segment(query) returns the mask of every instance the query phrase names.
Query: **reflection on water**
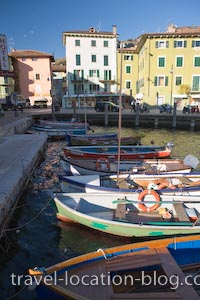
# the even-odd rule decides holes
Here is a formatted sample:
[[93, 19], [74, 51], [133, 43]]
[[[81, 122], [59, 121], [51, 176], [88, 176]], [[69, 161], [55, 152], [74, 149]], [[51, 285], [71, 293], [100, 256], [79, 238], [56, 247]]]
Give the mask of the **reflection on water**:
[[[0, 248], [1, 255], [0, 268], [0, 284], [1, 294], [0, 298], [4, 300], [16, 294], [12, 299], [24, 300], [27, 299], [32, 300], [36, 299], [35, 292], [31, 292], [24, 288], [23, 279], [20, 285], [12, 285], [10, 274], [20, 275], [27, 275], [27, 271], [29, 267], [41, 266], [48, 266], [74, 256], [101, 248], [110, 247], [130, 242], [130, 240], [123, 238], [108, 236], [95, 231], [86, 229], [76, 224], [65, 224], [56, 220], [56, 213], [52, 198], [50, 191], [59, 191], [59, 183], [57, 175], [63, 172], [59, 162], [59, 155], [62, 149], [65, 145], [65, 142], [55, 142], [48, 145], [44, 161], [36, 171], [35, 176], [23, 196], [20, 206], [17, 210], [13, 218], [12, 226], [13, 230], [6, 233], [6, 237], [11, 243], [11, 251], [5, 254], [5, 249]], [[143, 144], [150, 145], [153, 140], [156, 145], [165, 144], [170, 141], [175, 145], [172, 151], [172, 157], [183, 159], [186, 155], [191, 154], [200, 157], [200, 144], [199, 133], [194, 132], [158, 130], [142, 130], [145, 136], [141, 139]], [[134, 135], [135, 131], [131, 129], [122, 129], [122, 136], [127, 136]], [[109, 128], [109, 131], [117, 131], [117, 128]], [[99, 128], [94, 131], [102, 131], [105, 129]]]

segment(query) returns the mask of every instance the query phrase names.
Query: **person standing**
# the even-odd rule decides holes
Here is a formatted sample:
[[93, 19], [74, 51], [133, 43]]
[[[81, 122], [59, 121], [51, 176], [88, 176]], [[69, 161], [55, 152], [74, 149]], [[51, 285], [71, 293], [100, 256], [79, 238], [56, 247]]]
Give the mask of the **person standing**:
[[133, 99], [130, 104], [131, 106], [131, 112], [134, 111], [135, 107], [135, 101]]

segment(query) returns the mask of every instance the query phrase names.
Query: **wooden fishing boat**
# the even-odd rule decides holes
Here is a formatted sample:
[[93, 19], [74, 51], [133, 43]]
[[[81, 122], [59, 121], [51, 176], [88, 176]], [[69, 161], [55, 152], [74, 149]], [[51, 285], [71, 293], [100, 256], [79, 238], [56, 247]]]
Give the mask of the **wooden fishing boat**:
[[42, 119], [38, 120], [39, 125], [45, 127], [47, 126], [51, 128], [63, 129], [74, 128], [89, 128], [89, 124], [87, 123], [81, 122], [77, 122], [72, 119], [73, 120], [67, 121], [62, 121], [46, 120], [40, 120]]
[[197, 167], [197, 165], [191, 164], [190, 165], [188, 161], [188, 165], [181, 160], [177, 159], [154, 159], [132, 160], [127, 161], [121, 159], [119, 163], [115, 160], [111, 159], [88, 159], [86, 160], [74, 158], [70, 158], [66, 159], [62, 157], [62, 164], [64, 169], [66, 170], [67, 174], [78, 175], [97, 175], [95, 174], [107, 175], [116, 174], [118, 169], [120, 174], [127, 173], [132, 173], [136, 174], [140, 173], [145, 174], [160, 174], [168, 172], [174, 173], [178, 173], [182, 172], [186, 173]]
[[[66, 158], [71, 157], [69, 158], [88, 159], [118, 159], [118, 146], [111, 146], [79, 146], [65, 147], [63, 150]], [[120, 159], [125, 160], [141, 159], [158, 158], [165, 158], [170, 156], [173, 145], [169, 143], [164, 146], [130, 146], [122, 145], [120, 148]]]
[[42, 126], [36, 125], [38, 126], [33, 126], [32, 129], [33, 130], [37, 132], [43, 132], [47, 133], [48, 137], [53, 138], [59, 137], [60, 138], [66, 138], [66, 134], [67, 132], [69, 133], [84, 134], [86, 133], [86, 129], [84, 128], [59, 128], [53, 128], [46, 126]]
[[122, 194], [135, 193], [139, 197], [140, 192], [146, 189], [150, 190], [151, 189], [155, 190], [159, 193], [165, 195], [200, 195], [200, 171], [195, 173], [173, 173], [154, 175], [127, 174], [111, 175], [93, 175], [59, 176], [60, 185], [63, 192], [69, 192], [73, 191], [91, 193], [117, 193]]
[[155, 191], [143, 191], [138, 200], [133, 193], [120, 198], [120, 194], [105, 194], [103, 195], [98, 193], [94, 194], [78, 193], [62, 193], [58, 194], [53, 198], [57, 209], [57, 218], [63, 221], [72, 221], [93, 229], [114, 235], [126, 237], [142, 237], [200, 233], [200, 225], [199, 221], [200, 211], [200, 200], [199, 196], [176, 196], [158, 195]]
[[[68, 145], [74, 145], [72, 146], [79, 145], [116, 145], [118, 142], [118, 137], [117, 133], [90, 133], [85, 135], [67, 134], [66, 136], [68, 143]], [[131, 137], [122, 137], [121, 140], [121, 144], [126, 145], [140, 145], [141, 143], [141, 137], [137, 136], [133, 137], [129, 136]]]
[[[172, 173], [166, 172], [168, 173], [158, 174], [122, 174], [121, 173], [120, 178], [123, 183], [123, 178], [124, 178], [126, 182], [128, 178], [131, 181], [133, 185], [136, 185], [144, 189], [151, 189], [164, 191], [166, 189], [176, 192], [178, 190], [176, 189], [188, 188], [188, 193], [190, 189], [190, 188], [197, 187], [200, 185], [200, 172], [180, 173]], [[118, 179], [116, 175], [109, 176], [117, 182]]]
[[151, 299], [157, 300], [164, 299], [184, 299], [186, 300], [191, 299], [195, 300], [200, 299], [200, 292], [197, 278], [200, 266], [200, 235], [191, 235], [184, 237], [178, 237], [138, 242], [105, 249], [100, 248], [93, 252], [88, 253], [63, 261], [51, 266], [44, 268], [37, 267], [33, 269], [29, 269], [29, 274], [35, 282], [38, 299], [59, 300], [67, 299], [76, 300], [97, 300], [102, 299], [106, 300]]

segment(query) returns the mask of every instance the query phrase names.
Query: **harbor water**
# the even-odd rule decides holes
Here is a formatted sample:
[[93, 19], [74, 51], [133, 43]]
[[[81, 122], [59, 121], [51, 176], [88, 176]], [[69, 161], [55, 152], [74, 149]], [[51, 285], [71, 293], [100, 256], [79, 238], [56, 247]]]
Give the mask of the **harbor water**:
[[[11, 299], [24, 300], [37, 300], [35, 291], [31, 290], [30, 281], [28, 275], [28, 269], [34, 267], [45, 267], [57, 263], [61, 261], [87, 252], [131, 242], [135, 239], [128, 239], [117, 237], [109, 236], [87, 229], [76, 224], [64, 223], [56, 219], [56, 211], [53, 203], [52, 196], [53, 192], [60, 191], [58, 175], [64, 173], [60, 163], [60, 155], [64, 146], [67, 145], [65, 141], [49, 142], [48, 144], [44, 159], [35, 171], [34, 175], [29, 185], [26, 189], [18, 206], [14, 214], [10, 229], [4, 233], [5, 239], [0, 248], [0, 300], [7, 300]], [[142, 139], [142, 144], [149, 145], [153, 143], [156, 145], [162, 145], [168, 142], [173, 142], [174, 146], [171, 157], [182, 159], [190, 153], [200, 159], [200, 133], [187, 131], [149, 130], [145, 129], [140, 132], [145, 135]], [[136, 134], [133, 129], [122, 129], [122, 136], [128, 136]], [[95, 128], [95, 132], [105, 130], [102, 128]], [[109, 131], [117, 131], [117, 128], [109, 128]]]

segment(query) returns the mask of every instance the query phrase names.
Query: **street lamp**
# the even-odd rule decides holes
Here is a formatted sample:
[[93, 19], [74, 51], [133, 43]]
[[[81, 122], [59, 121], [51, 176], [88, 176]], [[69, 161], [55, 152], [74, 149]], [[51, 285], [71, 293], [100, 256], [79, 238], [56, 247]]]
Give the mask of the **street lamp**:
[[172, 107], [172, 96], [173, 82], [173, 72], [174, 74], [173, 68], [173, 64], [170, 71], [171, 77], [171, 85], [170, 98], [170, 103]]

